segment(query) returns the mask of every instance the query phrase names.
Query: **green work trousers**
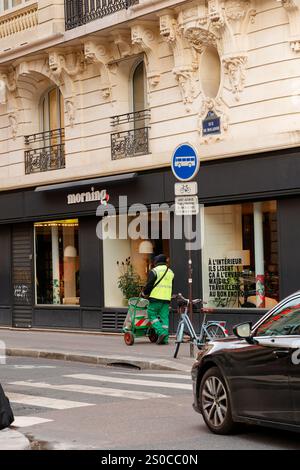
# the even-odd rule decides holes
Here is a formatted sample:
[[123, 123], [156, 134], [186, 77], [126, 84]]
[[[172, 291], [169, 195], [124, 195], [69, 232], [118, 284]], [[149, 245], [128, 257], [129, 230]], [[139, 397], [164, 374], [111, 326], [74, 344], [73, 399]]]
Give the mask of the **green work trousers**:
[[152, 327], [158, 336], [163, 335], [161, 334], [166, 334], [166, 337], [163, 343], [166, 344], [168, 343], [169, 333], [169, 303], [164, 302], [160, 301], [149, 301], [149, 304], [147, 310], [149, 320], [151, 321]]

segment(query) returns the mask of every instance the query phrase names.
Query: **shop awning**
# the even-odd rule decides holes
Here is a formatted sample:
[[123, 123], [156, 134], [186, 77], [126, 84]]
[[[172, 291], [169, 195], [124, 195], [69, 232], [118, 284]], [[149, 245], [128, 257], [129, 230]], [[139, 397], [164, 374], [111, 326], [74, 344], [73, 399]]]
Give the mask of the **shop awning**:
[[138, 175], [138, 173], [127, 173], [129, 174], [116, 175], [96, 178], [92, 179], [80, 180], [71, 182], [59, 183], [50, 185], [40, 186], [35, 188], [35, 192], [41, 192], [59, 190], [64, 190], [66, 189], [92, 185], [107, 185], [116, 183], [120, 183], [135, 179]]

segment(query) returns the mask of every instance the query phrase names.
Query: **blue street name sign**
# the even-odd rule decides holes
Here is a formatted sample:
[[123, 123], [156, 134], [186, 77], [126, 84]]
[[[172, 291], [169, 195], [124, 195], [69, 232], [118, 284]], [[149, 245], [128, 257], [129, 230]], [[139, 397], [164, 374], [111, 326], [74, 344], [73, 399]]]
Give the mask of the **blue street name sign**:
[[183, 181], [188, 181], [194, 178], [198, 172], [199, 168], [199, 159], [196, 150], [189, 144], [182, 144], [176, 148], [173, 154], [172, 159], [171, 165], [173, 174], [178, 180]]
[[213, 112], [209, 112], [206, 117], [202, 122], [202, 125], [203, 135], [220, 134], [221, 132], [221, 126], [220, 117], [219, 117]]

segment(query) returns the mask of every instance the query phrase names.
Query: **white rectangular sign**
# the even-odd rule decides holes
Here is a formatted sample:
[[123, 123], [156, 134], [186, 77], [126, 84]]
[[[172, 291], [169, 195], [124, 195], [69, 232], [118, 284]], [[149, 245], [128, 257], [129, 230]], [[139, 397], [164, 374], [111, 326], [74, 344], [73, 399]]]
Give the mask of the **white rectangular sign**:
[[175, 196], [186, 196], [197, 195], [198, 191], [198, 185], [196, 181], [192, 181], [194, 182], [185, 182], [175, 183]]
[[179, 216], [190, 215], [197, 215], [199, 212], [198, 196], [177, 196], [179, 197], [175, 197], [175, 214]]

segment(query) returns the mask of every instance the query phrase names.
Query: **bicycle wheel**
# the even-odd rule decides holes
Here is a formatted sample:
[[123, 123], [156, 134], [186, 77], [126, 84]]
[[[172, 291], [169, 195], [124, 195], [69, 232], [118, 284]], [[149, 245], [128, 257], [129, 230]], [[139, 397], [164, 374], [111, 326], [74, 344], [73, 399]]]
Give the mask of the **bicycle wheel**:
[[226, 334], [224, 328], [220, 325], [216, 323], [214, 323], [206, 326], [206, 330], [203, 337], [204, 342], [207, 342], [213, 339], [221, 338], [225, 338], [226, 336]]
[[180, 345], [183, 341], [184, 329], [184, 325], [182, 321], [178, 326], [176, 336], [176, 342], [175, 340], [176, 345], [174, 353], [174, 358], [176, 358], [180, 347]]

